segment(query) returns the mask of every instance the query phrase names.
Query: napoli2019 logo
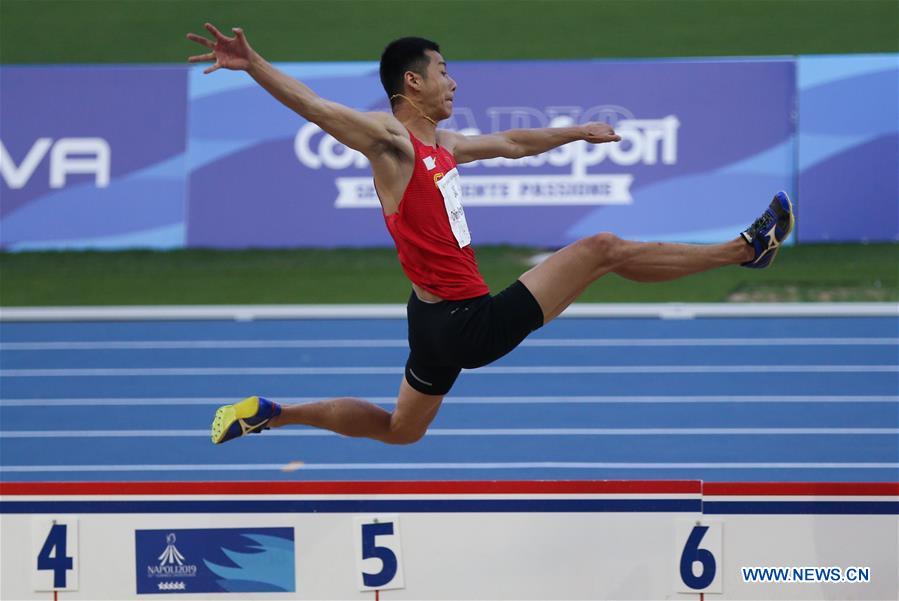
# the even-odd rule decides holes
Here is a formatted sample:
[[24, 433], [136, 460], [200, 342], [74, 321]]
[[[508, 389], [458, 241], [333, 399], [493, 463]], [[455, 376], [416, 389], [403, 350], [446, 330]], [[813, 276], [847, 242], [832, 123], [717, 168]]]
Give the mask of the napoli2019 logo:
[[158, 557], [159, 564], [147, 566], [147, 572], [149, 577], [155, 577], [159, 578], [168, 577], [195, 577], [197, 573], [197, 565], [185, 564], [185, 556], [181, 554], [175, 545], [176, 537], [175, 533], [169, 533], [166, 537], [166, 546], [164, 550]]
[[164, 552], [160, 556], [160, 565], [177, 563], [178, 565], [182, 565], [184, 558], [177, 549], [174, 544], [176, 539], [175, 533], [171, 533], [166, 537], [167, 546]]
[[238, 528], [228, 529], [141, 530], [135, 531], [137, 594], [227, 592], [293, 592], [295, 588], [294, 532], [292, 528]]

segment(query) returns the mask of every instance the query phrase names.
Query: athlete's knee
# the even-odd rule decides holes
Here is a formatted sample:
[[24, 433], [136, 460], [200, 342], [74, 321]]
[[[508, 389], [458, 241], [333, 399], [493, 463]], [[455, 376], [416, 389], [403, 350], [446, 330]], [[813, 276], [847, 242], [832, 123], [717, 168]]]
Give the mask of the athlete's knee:
[[408, 429], [402, 430], [391, 431], [385, 442], [396, 445], [407, 445], [415, 443], [422, 439], [426, 433], [426, 429], [420, 430], [415, 430]]
[[602, 263], [613, 263], [619, 252], [623, 241], [615, 235], [609, 232], [602, 232], [588, 237], [581, 240], [582, 243], [593, 258]]
[[406, 445], [415, 443], [422, 439], [427, 431], [427, 426], [423, 427], [419, 425], [392, 421], [390, 427], [389, 431], [384, 441], [390, 444], [401, 445]]

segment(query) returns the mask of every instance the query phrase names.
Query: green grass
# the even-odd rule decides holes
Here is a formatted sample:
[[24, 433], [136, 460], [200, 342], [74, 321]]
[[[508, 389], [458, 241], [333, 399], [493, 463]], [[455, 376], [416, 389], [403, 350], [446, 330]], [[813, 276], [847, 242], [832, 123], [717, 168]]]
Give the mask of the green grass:
[[225, 30], [241, 25], [256, 48], [270, 61], [376, 60], [390, 38], [416, 34], [438, 40], [450, 60], [541, 59], [612, 57], [763, 55], [834, 53], [891, 52], [899, 51], [899, 2], [890, 0], [408, 0], [3, 0], [0, 4], [0, 62], [8, 64], [39, 63], [180, 63], [198, 47], [183, 38], [187, 31], [199, 31], [205, 21], [212, 21]]
[[[54, 252], [0, 253], [0, 303], [4, 306], [203, 304], [380, 303], [404, 303], [410, 290], [392, 249], [332, 250], [293, 250], [212, 251], [208, 250], [101, 252]], [[715, 302], [733, 300], [776, 301], [790, 300], [899, 301], [899, 244], [874, 245], [807, 245], [782, 249], [773, 268], [759, 271], [730, 267], [667, 283], [639, 284], [608, 275], [588, 289], [581, 301], [591, 302]], [[528, 268], [527, 262], [536, 249], [513, 247], [484, 247], [477, 250], [482, 272], [494, 293], [503, 288]]]

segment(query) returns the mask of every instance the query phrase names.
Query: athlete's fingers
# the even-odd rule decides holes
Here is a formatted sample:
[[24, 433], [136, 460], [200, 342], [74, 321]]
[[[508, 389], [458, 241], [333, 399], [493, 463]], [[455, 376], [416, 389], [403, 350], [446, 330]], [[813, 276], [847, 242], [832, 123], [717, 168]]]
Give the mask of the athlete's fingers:
[[203, 71], [204, 74], [209, 74], [221, 68], [221, 64], [217, 63], [212, 66], [208, 68]]
[[214, 53], [207, 53], [209, 54], [195, 55], [188, 57], [188, 63], [205, 62], [216, 59]]
[[187, 39], [191, 40], [204, 46], [208, 48], [214, 48], [215, 44], [211, 41], [199, 35], [192, 33], [187, 33]]
[[221, 33], [215, 26], [210, 23], [205, 23], [204, 26], [218, 41], [226, 41], [229, 39]]
[[246, 40], [243, 30], [240, 28], [234, 27], [236, 28], [232, 28], [232, 31], [235, 35], [237, 39], [243, 42], [247, 41]]

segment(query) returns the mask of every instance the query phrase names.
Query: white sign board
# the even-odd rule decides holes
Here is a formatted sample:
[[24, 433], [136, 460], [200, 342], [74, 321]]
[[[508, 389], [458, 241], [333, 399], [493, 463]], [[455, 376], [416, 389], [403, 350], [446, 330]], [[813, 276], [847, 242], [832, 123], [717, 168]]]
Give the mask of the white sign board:
[[41, 516], [32, 519], [32, 544], [31, 548], [32, 568], [32, 582], [34, 591], [78, 591], [78, 521], [73, 518], [53, 518]]
[[358, 586], [360, 591], [401, 589], [405, 587], [401, 546], [400, 523], [398, 515], [379, 515], [381, 516], [358, 517], [354, 520], [355, 525], [354, 529]]

